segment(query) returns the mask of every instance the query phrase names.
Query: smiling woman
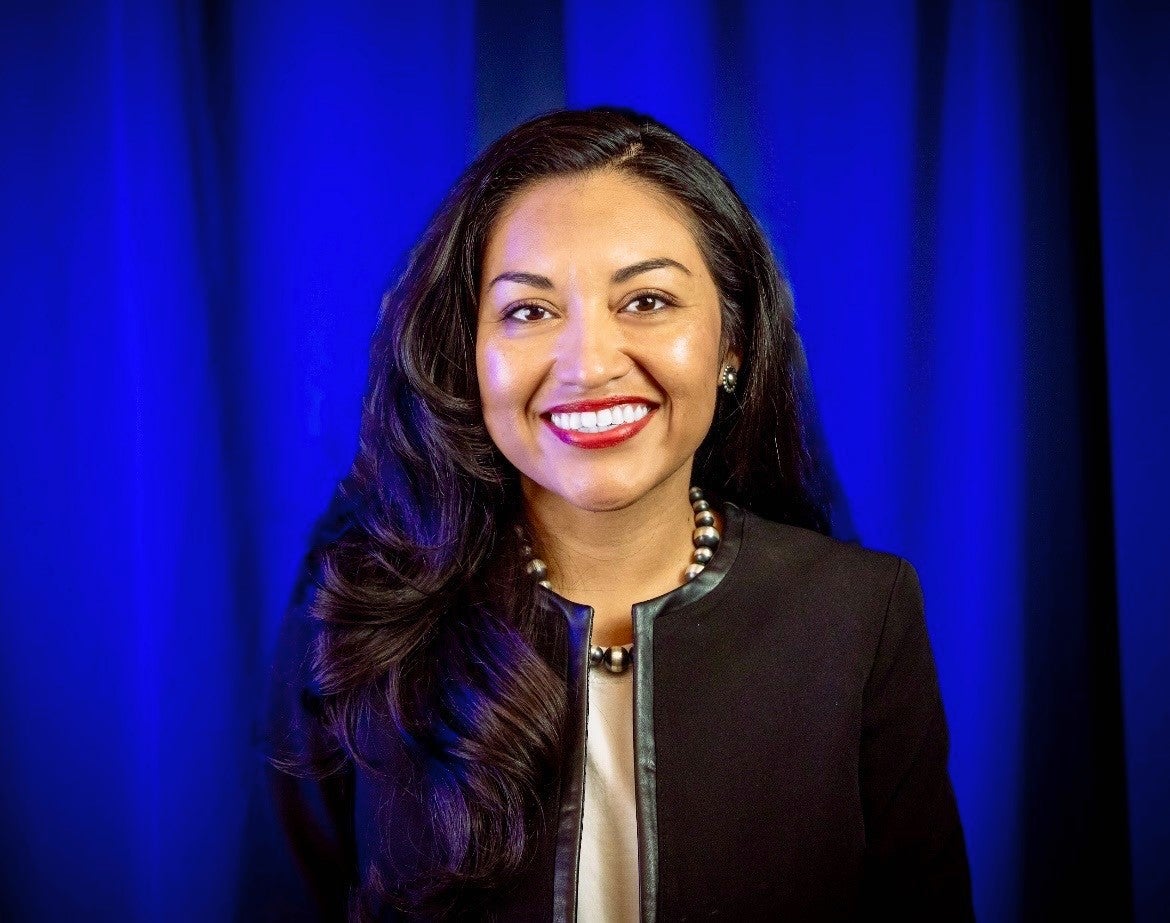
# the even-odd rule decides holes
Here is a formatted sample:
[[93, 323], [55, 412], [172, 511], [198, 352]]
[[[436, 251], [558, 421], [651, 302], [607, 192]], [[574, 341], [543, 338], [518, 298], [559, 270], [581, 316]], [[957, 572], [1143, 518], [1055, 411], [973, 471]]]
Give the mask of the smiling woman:
[[310, 907], [333, 919], [727, 920], [971, 919], [965, 841], [947, 771], [947, 733], [915, 568], [900, 557], [832, 539], [824, 474], [808, 443], [806, 375], [789, 292], [759, 226], [718, 167], [657, 121], [621, 108], [551, 112], [511, 130], [471, 163], [425, 231], [396, 287], [385, 296], [374, 339], [359, 451], [318, 531], [282, 629], [266, 712], [268, 780]]

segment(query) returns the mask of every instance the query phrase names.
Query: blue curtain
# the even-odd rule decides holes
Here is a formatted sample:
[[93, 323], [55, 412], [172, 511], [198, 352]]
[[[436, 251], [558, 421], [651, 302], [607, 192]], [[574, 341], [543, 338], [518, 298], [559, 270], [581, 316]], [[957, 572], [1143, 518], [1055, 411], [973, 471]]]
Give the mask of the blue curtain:
[[1170, 901], [1170, 581], [1166, 576], [1170, 454], [1170, 283], [1163, 267], [1170, 242], [1170, 10], [1154, 3], [902, 2], [434, 2], [425, 4], [121, 3], [7, 5], [0, 37], [4, 229], [5, 431], [0, 646], [2, 918], [17, 920], [212, 920], [233, 918], [263, 817], [248, 799], [253, 714], [274, 634], [311, 526], [351, 461], [377, 301], [444, 192], [477, 151], [512, 125], [546, 108], [618, 102], [668, 122], [723, 167], [766, 228], [790, 276], [838, 494], [837, 534], [909, 557], [921, 576], [952, 736], [952, 772], [967, 832], [979, 918], [1005, 921], [1086, 917], [1154, 923]]

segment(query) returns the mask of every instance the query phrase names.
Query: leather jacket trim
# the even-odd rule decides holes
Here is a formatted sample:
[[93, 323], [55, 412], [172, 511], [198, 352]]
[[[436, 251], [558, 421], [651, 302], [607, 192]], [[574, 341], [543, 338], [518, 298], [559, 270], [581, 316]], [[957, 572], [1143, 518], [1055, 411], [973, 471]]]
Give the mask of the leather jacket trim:
[[633, 609], [636, 654], [634, 661], [634, 744], [637, 833], [639, 848], [640, 915], [642, 923], [655, 923], [658, 903], [658, 857], [656, 759], [653, 719], [653, 650], [655, 618], [663, 612], [688, 605], [708, 593], [720, 583], [738, 555], [743, 533], [743, 509], [729, 501], [720, 505], [724, 521], [723, 535], [715, 554], [707, 565], [692, 581], [654, 599], [636, 604]]
[[[652, 599], [633, 605], [634, 655], [634, 749], [637, 832], [639, 855], [640, 915], [642, 923], [655, 923], [658, 900], [657, 792], [653, 719], [653, 649], [654, 621], [658, 615], [693, 603], [718, 586], [733, 565], [740, 550], [744, 527], [744, 511], [739, 505], [713, 495], [710, 502], [721, 512], [724, 526], [720, 543], [712, 559], [692, 581]], [[588, 693], [588, 657], [594, 608], [573, 602], [544, 587], [543, 599], [552, 601], [566, 619], [568, 627], [568, 724], [566, 731], [571, 741], [562, 788], [556, 847], [552, 920], [575, 923], [584, 798]]]
[[574, 923], [576, 916], [576, 904], [580, 847], [584, 806], [585, 756], [587, 717], [589, 639], [594, 611], [592, 607], [580, 606], [549, 591], [560, 602], [568, 624], [567, 716], [570, 744], [561, 791], [561, 806], [557, 833], [553, 902], [553, 920]]

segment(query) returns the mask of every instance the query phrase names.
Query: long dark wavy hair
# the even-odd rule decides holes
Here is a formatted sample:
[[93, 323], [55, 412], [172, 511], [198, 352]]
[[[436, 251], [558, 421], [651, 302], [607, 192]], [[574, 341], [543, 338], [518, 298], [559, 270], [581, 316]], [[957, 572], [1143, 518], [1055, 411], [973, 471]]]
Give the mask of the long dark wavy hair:
[[540, 655], [565, 640], [564, 630], [541, 609], [513, 525], [524, 522], [518, 473], [493, 444], [484, 424], [475, 361], [479, 282], [487, 232], [509, 198], [541, 178], [613, 168], [649, 182], [683, 204], [720, 296], [723, 341], [742, 357], [736, 394], [720, 392], [713, 424], [695, 457], [692, 482], [763, 517], [830, 533], [828, 480], [812, 448], [807, 376], [790, 293], [760, 227], [725, 176], [711, 161], [654, 118], [612, 106], [548, 112], [511, 130], [485, 150], [464, 172], [425, 229], [397, 283], [385, 294], [373, 336], [359, 447], [350, 472], [338, 487], [345, 525], [311, 553], [315, 585], [308, 611], [320, 624], [312, 666], [337, 752], [301, 770], [320, 778], [351, 761], [378, 772], [361, 749], [361, 723], [379, 719], [403, 742], [426, 780], [425, 803], [436, 845], [431, 865], [394, 884], [369, 874], [361, 905], [384, 903], [434, 919], [471, 906], [520, 874], [545, 829], [541, 794], [561, 770], [567, 693], [563, 671]]

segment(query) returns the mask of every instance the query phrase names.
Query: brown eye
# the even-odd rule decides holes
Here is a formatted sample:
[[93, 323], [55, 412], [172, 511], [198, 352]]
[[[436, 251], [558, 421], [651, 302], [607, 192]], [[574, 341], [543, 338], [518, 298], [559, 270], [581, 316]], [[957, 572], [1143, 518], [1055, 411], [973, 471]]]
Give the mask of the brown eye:
[[635, 305], [653, 303], [657, 302], [662, 307], [654, 308], [652, 307], [648, 310], [634, 310], [628, 313], [635, 313], [646, 314], [657, 313], [674, 304], [672, 300], [658, 293], [649, 292], [636, 295], [626, 306], [628, 308]]
[[504, 317], [508, 319], [518, 320], [524, 323], [542, 319], [543, 318], [530, 316], [526, 317], [517, 316], [522, 312], [543, 312], [547, 313], [547, 309], [539, 305], [528, 303], [515, 306], [505, 313]]

